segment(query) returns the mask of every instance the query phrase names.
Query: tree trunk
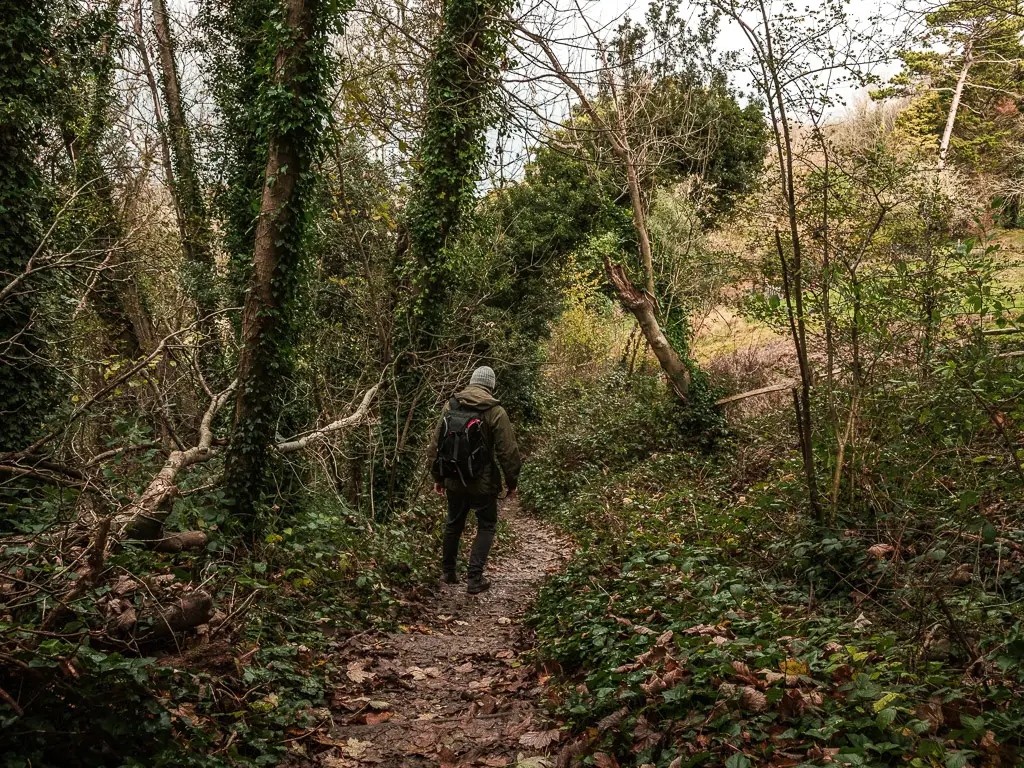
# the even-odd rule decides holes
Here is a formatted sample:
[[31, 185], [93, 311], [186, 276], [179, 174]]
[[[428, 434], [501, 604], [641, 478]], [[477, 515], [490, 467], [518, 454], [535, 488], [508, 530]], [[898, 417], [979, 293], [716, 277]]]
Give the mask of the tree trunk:
[[446, 343], [452, 264], [448, 245], [472, 199], [486, 151], [486, 131], [492, 116], [487, 103], [497, 80], [497, 63], [504, 46], [501, 27], [505, 12], [503, 4], [494, 0], [449, 0], [443, 6], [442, 32], [438, 35], [427, 77], [427, 107], [418, 148], [419, 166], [405, 216], [409, 240], [399, 237], [396, 249], [397, 285], [412, 277], [412, 297], [406, 308], [394, 356], [394, 391], [397, 401], [382, 409], [382, 433], [391, 450], [382, 451], [372, 468], [371, 504], [378, 519], [383, 519], [417, 492], [422, 451], [434, 414], [430, 411], [434, 393], [425, 355]]
[[646, 215], [635, 165], [625, 156], [624, 161], [626, 169], [634, 228], [637, 235], [645, 276], [646, 291], [652, 299], [651, 303], [653, 309], [653, 299], [656, 295], [654, 281], [653, 255], [650, 237], [646, 222]]
[[242, 346], [238, 368], [239, 391], [235, 414], [235, 429], [225, 470], [225, 477], [236, 515], [250, 520], [265, 486], [265, 474], [280, 408], [280, 390], [288, 375], [302, 239], [304, 192], [302, 183], [312, 163], [321, 117], [316, 107], [320, 99], [317, 57], [321, 55], [326, 36], [316, 35], [319, 7], [318, 0], [284, 0], [284, 32], [273, 62], [273, 81], [263, 87], [273, 89], [279, 123], [266, 125], [268, 147], [263, 190], [255, 236], [253, 256], [254, 273], [244, 305], [242, 321]]
[[940, 142], [938, 164], [940, 169], [945, 168], [949, 146], [963, 92], [969, 72], [973, 63], [973, 44], [970, 40], [965, 46], [963, 67], [958, 77], [943, 133]]
[[[79, 189], [88, 184], [88, 197], [94, 200], [99, 210], [96, 232], [100, 252], [106, 254], [100, 266], [100, 281], [93, 298], [96, 312], [108, 327], [115, 347], [107, 352], [132, 357], [149, 353], [156, 345], [156, 333], [143, 290], [135, 273], [123, 223], [114, 194], [115, 187], [101, 160], [101, 143], [109, 124], [108, 113], [110, 108], [115, 50], [110, 39], [105, 38], [101, 45], [101, 53], [94, 70], [95, 83], [93, 98], [86, 110], [73, 105], [62, 117], [61, 129]], [[117, 4], [113, 2], [108, 10], [112, 20], [116, 18]]]
[[691, 374], [685, 363], [673, 347], [661, 329], [655, 314], [653, 300], [649, 294], [638, 290], [633, 286], [621, 264], [614, 264], [606, 257], [605, 264], [608, 275], [623, 306], [634, 315], [644, 336], [658, 360], [672, 389], [679, 398], [685, 402], [689, 393]]
[[216, 341], [216, 327], [211, 318], [218, 304], [214, 282], [215, 262], [212, 249], [212, 233], [196, 168], [194, 147], [182, 103], [175, 53], [173, 34], [164, 0], [152, 0], [153, 27], [156, 38], [162, 89], [167, 112], [166, 128], [174, 161], [174, 172], [170, 177], [171, 191], [180, 212], [179, 225], [183, 248], [190, 273], [190, 288], [203, 321], [200, 326], [203, 333], [210, 341]]

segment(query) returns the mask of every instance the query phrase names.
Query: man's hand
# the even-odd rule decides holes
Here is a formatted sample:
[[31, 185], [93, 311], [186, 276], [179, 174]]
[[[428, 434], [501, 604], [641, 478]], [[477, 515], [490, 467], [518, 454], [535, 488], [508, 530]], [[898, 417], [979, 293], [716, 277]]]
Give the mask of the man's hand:
[[434, 492], [439, 495], [445, 495], [445, 490], [443, 485], [435, 482], [434, 485]]

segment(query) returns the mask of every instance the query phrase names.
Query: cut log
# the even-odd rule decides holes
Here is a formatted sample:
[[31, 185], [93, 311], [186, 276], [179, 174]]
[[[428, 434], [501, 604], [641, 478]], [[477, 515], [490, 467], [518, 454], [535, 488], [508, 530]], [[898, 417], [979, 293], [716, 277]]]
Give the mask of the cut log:
[[186, 531], [168, 535], [154, 542], [154, 550], [158, 552], [171, 553], [178, 553], [184, 550], [202, 549], [208, 543], [208, 536], [205, 532], [199, 531]]
[[205, 590], [197, 590], [176, 598], [172, 604], [156, 609], [143, 611], [139, 620], [140, 626], [151, 622], [151, 627], [138, 636], [139, 642], [157, 642], [206, 623], [213, 617], [215, 611], [212, 597]]
[[716, 405], [722, 405], [762, 395], [794, 388], [799, 384], [794, 380], [787, 380], [787, 381], [758, 389], [736, 394], [722, 398], [716, 401]]

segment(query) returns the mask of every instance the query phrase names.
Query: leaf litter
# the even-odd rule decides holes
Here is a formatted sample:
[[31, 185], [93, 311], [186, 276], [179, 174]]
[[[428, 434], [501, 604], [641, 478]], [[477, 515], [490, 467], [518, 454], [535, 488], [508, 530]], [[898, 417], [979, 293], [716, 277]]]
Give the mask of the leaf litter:
[[566, 547], [552, 529], [519, 512], [517, 503], [504, 503], [502, 514], [514, 531], [515, 549], [492, 561], [489, 571], [493, 589], [479, 596], [467, 596], [462, 585], [438, 588], [435, 598], [427, 601], [416, 624], [401, 626], [398, 632], [369, 637], [339, 649], [337, 662], [345, 670], [332, 699], [334, 728], [314, 741], [324, 749], [303, 765], [333, 768], [364, 768], [377, 765], [392, 768], [439, 766], [443, 768], [496, 767], [546, 768], [556, 765], [552, 757], [564, 735], [559, 723], [550, 722], [544, 713], [543, 683], [550, 675], [540, 675], [533, 665], [520, 664], [522, 653], [530, 649], [530, 639], [522, 624], [522, 615], [535, 598], [541, 581], [550, 573], [559, 570], [566, 556]]

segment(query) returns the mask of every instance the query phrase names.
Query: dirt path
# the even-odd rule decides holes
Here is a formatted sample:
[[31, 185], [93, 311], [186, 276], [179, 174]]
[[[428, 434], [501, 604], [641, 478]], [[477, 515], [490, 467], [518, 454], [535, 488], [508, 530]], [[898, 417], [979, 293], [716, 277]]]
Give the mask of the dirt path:
[[[422, 624], [408, 628], [408, 632], [355, 639], [344, 656], [348, 681], [335, 695], [333, 749], [321, 757], [321, 764], [333, 768], [359, 768], [376, 765], [388, 768], [503, 766], [521, 765], [536, 768], [553, 763], [529, 757], [543, 755], [554, 734], [549, 733], [538, 700], [542, 690], [533, 666], [520, 664], [519, 657], [526, 648], [521, 619], [546, 573], [561, 567], [566, 548], [551, 529], [521, 512], [515, 502], [502, 505], [501, 516], [511, 524], [515, 545], [500, 558], [493, 558], [487, 570], [493, 585], [490, 591], [478, 596], [467, 596], [464, 584], [442, 588], [421, 616]], [[464, 561], [473, 535], [467, 526], [460, 553]]]

